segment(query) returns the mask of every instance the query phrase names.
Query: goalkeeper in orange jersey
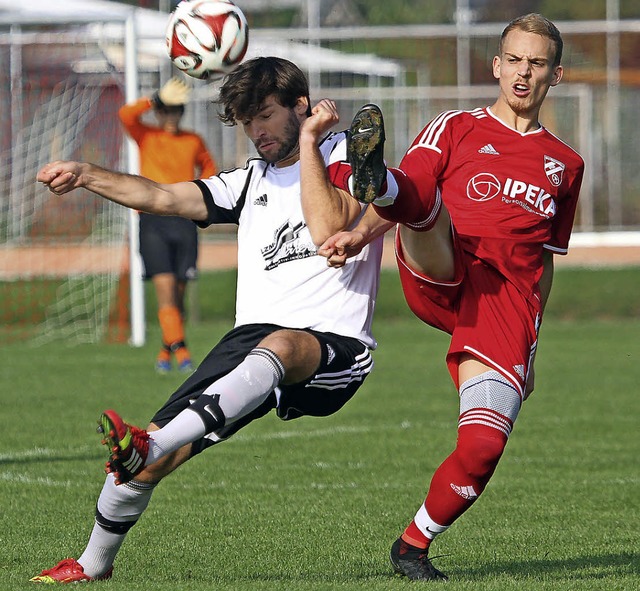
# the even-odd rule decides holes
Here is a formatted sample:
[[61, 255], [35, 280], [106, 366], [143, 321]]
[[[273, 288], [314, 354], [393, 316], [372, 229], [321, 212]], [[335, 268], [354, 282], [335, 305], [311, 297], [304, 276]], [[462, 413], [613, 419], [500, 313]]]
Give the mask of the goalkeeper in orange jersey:
[[[140, 253], [143, 261], [145, 278], [153, 282], [158, 308], [158, 316], [162, 337], [162, 347], [156, 359], [156, 370], [161, 374], [171, 370], [171, 359], [174, 354], [179, 371], [190, 373], [193, 369], [190, 353], [186, 345], [184, 322], [184, 304], [187, 282], [197, 276], [198, 235], [196, 226], [189, 220], [175, 216], [161, 216], [140, 212]], [[198, 134], [181, 130], [180, 124], [190, 92], [188, 85], [176, 78], [172, 78], [151, 97], [144, 97], [121, 107], [118, 113], [123, 126], [139, 147], [141, 175], [161, 183], [172, 183], [213, 176], [216, 172], [215, 163], [203, 140]], [[150, 110], [154, 111], [158, 125], [152, 126], [142, 122], [143, 115]]]

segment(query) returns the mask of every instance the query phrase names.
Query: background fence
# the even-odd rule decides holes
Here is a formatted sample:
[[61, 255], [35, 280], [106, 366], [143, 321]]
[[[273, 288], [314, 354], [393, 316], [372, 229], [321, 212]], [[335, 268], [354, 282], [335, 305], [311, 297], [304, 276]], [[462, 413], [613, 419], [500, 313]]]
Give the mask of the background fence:
[[[113, 305], [128, 267], [125, 211], [81, 191], [60, 200], [34, 182], [38, 167], [53, 159], [84, 159], [111, 168], [126, 169], [125, 140], [115, 111], [125, 101], [126, 23], [131, 9], [89, 22], [56, 22], [54, 16], [20, 22], [0, 14], [0, 220], [0, 301], [5, 335], [72, 335], [83, 340], [99, 340], [109, 333], [109, 320], [124, 324], [127, 314]], [[341, 126], [347, 126], [354, 112], [365, 102], [377, 102], [383, 109], [388, 130], [387, 161], [396, 165], [416, 134], [437, 112], [492, 104], [498, 91], [489, 71], [503, 23], [483, 23], [470, 28], [462, 21], [447, 25], [418, 25], [379, 27], [322, 27], [294, 29], [252, 29], [249, 56], [273, 54], [293, 59], [309, 74], [313, 101], [327, 96], [337, 101], [342, 118]], [[640, 227], [640, 76], [635, 68], [624, 67], [622, 47], [640, 47], [640, 20], [556, 22], [565, 37], [565, 79], [550, 94], [542, 113], [542, 123], [581, 153], [586, 162], [586, 173], [576, 223], [575, 232], [628, 232], [631, 238]], [[217, 118], [217, 83], [194, 81], [193, 101], [187, 107], [184, 126], [201, 132], [222, 169], [243, 164], [255, 152], [239, 128], [223, 126]], [[164, 50], [163, 34], [166, 15], [148, 10], [135, 10], [138, 94], [149, 94], [173, 74]], [[231, 229], [203, 231], [204, 241], [220, 239]]]

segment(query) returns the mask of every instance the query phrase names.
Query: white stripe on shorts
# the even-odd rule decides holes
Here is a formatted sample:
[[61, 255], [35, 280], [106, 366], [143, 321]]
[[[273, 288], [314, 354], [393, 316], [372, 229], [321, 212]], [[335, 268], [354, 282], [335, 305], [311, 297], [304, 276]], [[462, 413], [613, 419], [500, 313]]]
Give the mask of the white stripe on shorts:
[[337, 372], [330, 372], [318, 374], [305, 387], [312, 387], [328, 389], [330, 390], [344, 388], [353, 382], [362, 381], [366, 375], [372, 371], [373, 367], [373, 360], [370, 352], [367, 348], [362, 354], [356, 356], [356, 362], [352, 365], [350, 369]]

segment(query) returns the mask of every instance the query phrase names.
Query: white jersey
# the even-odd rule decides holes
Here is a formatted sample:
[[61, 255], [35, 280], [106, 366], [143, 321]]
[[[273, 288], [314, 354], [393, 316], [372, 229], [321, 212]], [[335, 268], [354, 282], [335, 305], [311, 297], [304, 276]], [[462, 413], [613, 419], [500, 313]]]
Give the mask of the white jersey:
[[[269, 323], [291, 328], [307, 328], [357, 338], [373, 349], [377, 345], [370, 331], [378, 287], [382, 248], [382, 237], [371, 243], [357, 256], [349, 259], [343, 268], [331, 268], [324, 257], [318, 255], [303, 216], [300, 194], [300, 162], [282, 169], [257, 158], [248, 161], [244, 167], [222, 172], [213, 177], [196, 182], [201, 188], [209, 213], [207, 221], [199, 223], [202, 227], [217, 223], [234, 223], [238, 225], [238, 269], [235, 326], [257, 323]], [[346, 133], [329, 134], [319, 146], [326, 165], [346, 160]]]

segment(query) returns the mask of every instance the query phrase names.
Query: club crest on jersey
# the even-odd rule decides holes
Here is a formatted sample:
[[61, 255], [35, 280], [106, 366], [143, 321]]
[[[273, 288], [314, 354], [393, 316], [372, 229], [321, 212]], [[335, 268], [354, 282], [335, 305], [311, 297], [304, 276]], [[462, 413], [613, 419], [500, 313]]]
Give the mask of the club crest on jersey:
[[558, 187], [562, 182], [563, 177], [563, 173], [565, 169], [565, 164], [549, 156], [545, 155], [544, 158], [544, 167], [545, 173], [547, 177], [550, 182], [554, 187]]

